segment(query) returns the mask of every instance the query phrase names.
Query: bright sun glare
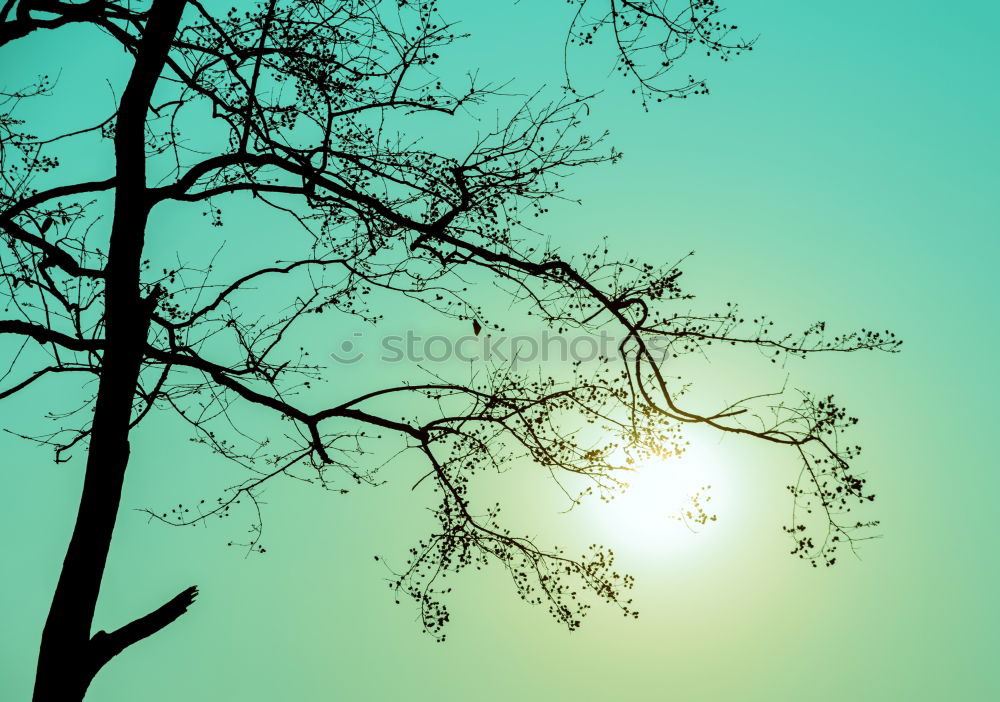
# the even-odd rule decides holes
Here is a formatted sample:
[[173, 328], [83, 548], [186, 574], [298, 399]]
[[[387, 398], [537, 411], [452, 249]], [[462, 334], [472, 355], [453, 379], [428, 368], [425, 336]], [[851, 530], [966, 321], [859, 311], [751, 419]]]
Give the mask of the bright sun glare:
[[[653, 460], [637, 467], [635, 471], [622, 477], [630, 485], [624, 494], [619, 495], [608, 504], [600, 504], [595, 511], [596, 527], [600, 534], [599, 539], [619, 553], [647, 556], [664, 555], [698, 548], [705, 540], [699, 532], [710, 532], [717, 524], [711, 517], [723, 511], [720, 496], [724, 496], [726, 484], [722, 454], [715, 446], [690, 446], [683, 456]], [[706, 523], [701, 524], [698, 518], [703, 512]]]

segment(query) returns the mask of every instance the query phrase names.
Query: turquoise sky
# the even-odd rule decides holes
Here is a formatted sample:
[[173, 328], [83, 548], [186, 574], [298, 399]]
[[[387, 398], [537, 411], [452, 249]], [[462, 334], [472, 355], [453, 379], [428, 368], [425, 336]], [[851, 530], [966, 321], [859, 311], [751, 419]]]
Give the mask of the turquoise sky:
[[[857, 430], [883, 536], [832, 569], [813, 569], [790, 557], [781, 527], [790, 507], [784, 487], [798, 470], [791, 456], [749, 443], [698, 436], [683, 466], [713, 483], [719, 520], [696, 535], [667, 524], [647, 538], [629, 531], [627, 513], [657, 502], [629, 496], [607, 517], [598, 503], [567, 517], [551, 487], [518, 474], [500, 488], [516, 523], [571, 543], [605, 542], [619, 551], [621, 567], [637, 576], [638, 621], [596, 604], [581, 630], [567, 634], [540, 609], [521, 604], [503, 572], [459, 576], [445, 644], [423, 635], [410, 604], [394, 605], [378, 555], [399, 559], [427, 526], [428, 495], [411, 491], [406, 465], [382, 487], [333, 496], [287, 480], [267, 492], [267, 555], [245, 559], [225, 542], [242, 535], [243, 521], [184, 531], [150, 524], [134, 508], [212, 497], [240, 476], [188, 444], [187, 434], [169, 420], [150, 421], [138, 434], [98, 615], [99, 626], [116, 627], [193, 583], [203, 590], [196, 606], [174, 625], [122, 654], [94, 680], [88, 700], [442, 700], [740, 700], [989, 700], [1000, 695], [994, 669], [998, 649], [996, 498], [1000, 485], [991, 414], [997, 393], [996, 265], [997, 117], [996, 3], [972, 2], [957, 7], [907, 2], [780, 3], [762, 0], [732, 0], [728, 17], [760, 38], [753, 53], [731, 63], [696, 64], [713, 89], [709, 97], [672, 102], [647, 113], [589, 57], [581, 57], [587, 83], [606, 88], [587, 123], [593, 131], [609, 128], [623, 163], [578, 173], [566, 185], [585, 205], [559, 207], [543, 222], [544, 233], [575, 246], [607, 236], [620, 253], [665, 263], [695, 249], [685, 273], [686, 288], [711, 303], [734, 299], [795, 329], [820, 318], [837, 327], [891, 328], [906, 340], [901, 354], [818, 357], [776, 371], [729, 356], [689, 368], [708, 399], [770, 387], [790, 373], [796, 385], [836, 394], [862, 421]], [[48, 455], [5, 433], [0, 438], [4, 578], [0, 587], [0, 699], [28, 700], [38, 638], [70, 531], [82, 475], [80, 461], [55, 466]], [[442, 3], [473, 32], [460, 59], [492, 78], [515, 76], [523, 89], [560, 80], [561, 29], [569, 6], [551, 3]], [[73, 82], [107, 57], [98, 46], [47, 39], [0, 52], [0, 67], [19, 76], [55, 48], [74, 47], [62, 78], [83, 112], [102, 96]], [[16, 428], [51, 405], [42, 394], [0, 405], [0, 426]], [[241, 230], [243, 256], [266, 254], [265, 232]], [[315, 352], [333, 350], [347, 328], [315, 329]], [[658, 483], [639, 478], [635, 490], [656, 491]]]

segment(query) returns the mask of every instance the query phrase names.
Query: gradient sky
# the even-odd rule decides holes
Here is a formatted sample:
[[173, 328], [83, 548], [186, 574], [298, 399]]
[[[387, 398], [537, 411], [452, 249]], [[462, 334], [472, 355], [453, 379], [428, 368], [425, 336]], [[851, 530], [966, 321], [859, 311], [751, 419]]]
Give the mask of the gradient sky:
[[[1000, 695], [994, 668], [998, 649], [996, 499], [1000, 486], [991, 415], [997, 393], [996, 265], [997, 113], [995, 30], [1000, 18], [996, 3], [969, 2], [959, 8], [912, 2], [785, 3], [733, 0], [730, 20], [761, 34], [755, 52], [732, 63], [698, 64], [713, 89], [709, 97], [673, 102], [645, 114], [620, 85], [591, 70], [588, 81], [607, 88], [588, 121], [591, 130], [610, 129], [623, 163], [578, 173], [566, 185], [585, 205], [557, 207], [543, 225], [554, 241], [610, 241], [619, 252], [661, 263], [697, 251], [686, 267], [686, 288], [711, 303], [734, 299], [795, 329], [822, 317], [836, 327], [891, 328], [906, 340], [901, 355], [841, 355], [788, 364], [795, 385], [836, 394], [862, 421], [857, 430], [883, 536], [831, 569], [814, 569], [790, 557], [781, 527], [790, 508], [786, 486], [798, 469], [791, 456], [751, 443], [691, 435], [695, 447], [682, 464], [713, 482], [719, 521], [694, 535], [673, 524], [651, 539], [630, 533], [595, 505], [567, 517], [549, 487], [520, 477], [503, 487], [508, 512], [537, 532], [606, 542], [619, 553], [621, 567], [637, 576], [638, 621], [596, 604], [581, 630], [568, 634], [540, 609], [523, 605], [502, 572], [457, 577], [446, 643], [422, 634], [411, 604], [394, 605], [375, 553], [399, 560], [426, 526], [426, 494], [411, 493], [409, 476], [340, 497], [287, 481], [267, 491], [267, 555], [248, 558], [225, 543], [240, 534], [243, 522], [184, 530], [149, 524], [135, 508], [212, 496], [239, 476], [192, 446], [169, 420], [147, 423], [137, 438], [96, 625], [116, 627], [194, 583], [203, 590], [196, 606], [177, 623], [119, 656], [93, 683], [88, 700], [242, 700], [626, 700], [989, 700]], [[38, 640], [72, 522], [82, 476], [80, 461], [55, 466], [47, 453], [2, 434], [0, 533], [6, 535], [0, 589], [0, 699], [28, 700]], [[568, 5], [552, 3], [475, 3], [462, 59], [495, 79], [515, 74], [522, 88], [559, 81], [560, 35]], [[733, 387], [760, 389], [784, 374], [726, 358], [696, 370], [707, 397], [726, 397]], [[0, 67], [19, 72], [57, 45], [47, 39], [0, 52]], [[14, 427], [50, 406], [41, 394], [0, 405], [0, 425]], [[317, 330], [313, 348], [325, 354], [351, 330]], [[81, 46], [88, 58], [67, 65], [64, 84], [102, 56]], [[461, 3], [444, 3], [447, 16], [462, 17]], [[78, 88], [81, 111], [97, 93]]]

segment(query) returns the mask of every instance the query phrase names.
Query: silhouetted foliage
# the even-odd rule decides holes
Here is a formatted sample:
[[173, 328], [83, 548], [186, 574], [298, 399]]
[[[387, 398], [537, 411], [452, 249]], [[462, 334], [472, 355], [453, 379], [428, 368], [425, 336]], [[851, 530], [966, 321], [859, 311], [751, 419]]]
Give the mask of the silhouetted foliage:
[[[822, 322], [798, 334], [775, 333], [772, 321], [728, 305], [720, 312], [695, 312], [677, 266], [623, 258], [609, 246], [571, 257], [532, 229], [575, 167], [618, 160], [617, 151], [583, 132], [581, 122], [591, 96], [577, 91], [569, 70], [575, 46], [603, 46], [642, 104], [708, 92], [704, 82], [691, 76], [672, 81], [674, 65], [692, 48], [726, 59], [752, 47], [711, 1], [572, 0], [566, 14], [567, 84], [554, 102], [531, 95], [460, 155], [425, 147], [406, 126], [423, 115], [457, 116], [511, 102], [505, 88], [470, 77], [457, 84], [436, 74], [436, 62], [460, 37], [433, 2], [277, 0], [225, 10], [194, 0], [112, 1], [8, 0], [0, 11], [0, 45], [72, 25], [87, 25], [93, 41], [115, 41], [132, 68], [107, 118], [56, 136], [39, 136], [17, 117], [24, 101], [43, 99], [57, 88], [49, 77], [3, 95], [0, 206], [4, 310], [0, 333], [15, 339], [14, 361], [3, 400], [54, 374], [78, 376], [95, 393], [49, 435], [31, 437], [52, 446], [57, 461], [68, 460], [75, 448], [89, 453], [80, 512], [42, 640], [36, 699], [81, 699], [93, 675], [115, 654], [177, 618], [193, 600], [193, 588], [114, 633], [91, 636], [93, 614], [129, 455], [128, 434], [154, 410], [172, 410], [212, 452], [244, 465], [249, 477], [213, 502], [148, 511], [161, 522], [183, 526], [226, 515], [238, 501], [257, 510], [260, 487], [283, 474], [339, 492], [345, 483], [375, 482], [366, 447], [399, 435], [420, 458], [436, 495], [437, 528], [417, 544], [392, 581], [393, 590], [418, 602], [424, 628], [439, 637], [447, 620], [444, 576], [471, 566], [499, 565], [509, 572], [518, 594], [574, 630], [589, 607], [587, 592], [634, 615], [630, 577], [615, 572], [613, 552], [596, 545], [580, 556], [541, 546], [504, 526], [499, 504], [480, 514], [470, 506], [469, 487], [477, 474], [527, 459], [548, 472], [574, 504], [592, 492], [607, 498], [622, 488], [621, 474], [645, 459], [682, 453], [682, 428], [692, 423], [789, 447], [803, 464], [788, 530], [799, 558], [832, 565], [838, 544], [853, 545], [863, 524], [844, 515], [855, 505], [872, 500], [841, 436], [855, 421], [831, 398], [775, 392], [703, 414], [681, 397], [686, 381], [665, 375], [663, 360], [724, 345], [752, 347], [771, 362], [822, 351], [895, 350], [899, 342], [889, 333], [828, 334]], [[621, 340], [618, 359], [569, 367], [558, 377], [511, 367], [482, 367], [462, 382], [441, 377], [421, 385], [379, 376], [370, 392], [318, 410], [308, 394], [322, 367], [288, 339], [307, 314], [347, 314], [377, 324], [402, 297], [487, 331], [501, 329], [483, 310], [481, 289], [469, 280], [496, 281], [545, 329], [591, 333], [613, 328]], [[143, 251], [148, 241], [180, 236], [146, 221], [162, 208], [195, 207], [208, 226], [222, 226], [230, 208], [254, 206], [288, 215], [282, 259], [222, 280], [216, 260], [154, 269]], [[114, 148], [115, 171], [96, 181], [65, 179], [59, 153], [70, 141], [94, 145]], [[286, 282], [278, 313], [252, 313], [239, 301], [274, 278]], [[263, 407], [283, 422], [267, 437], [239, 427], [239, 406]], [[387, 399], [421, 409], [408, 416], [380, 414]], [[683, 518], [691, 525], [710, 520], [700, 496]], [[246, 548], [262, 553], [259, 518]]]

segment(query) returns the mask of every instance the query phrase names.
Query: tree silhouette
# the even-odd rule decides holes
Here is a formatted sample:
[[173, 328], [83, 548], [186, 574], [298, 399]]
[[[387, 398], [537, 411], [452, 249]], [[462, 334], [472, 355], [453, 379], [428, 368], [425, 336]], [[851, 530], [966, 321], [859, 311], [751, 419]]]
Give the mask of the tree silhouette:
[[[49, 77], [3, 95], [0, 208], [4, 310], [0, 326], [13, 360], [0, 399], [7, 399], [54, 375], [89, 394], [86, 402], [47, 435], [26, 437], [52, 446], [57, 461], [69, 460], [75, 448], [87, 453], [79, 511], [41, 640], [35, 700], [81, 700], [92, 678], [113, 656], [180, 617], [197, 595], [191, 586], [159, 608], [111, 633], [90, 632], [130, 454], [129, 433], [155, 409], [175, 412], [211, 450], [246, 467], [249, 477], [211, 505], [149, 514], [168, 524], [190, 524], [226, 514], [241, 498], [254, 505], [262, 484], [289, 474], [335, 491], [343, 480], [365, 482], [367, 446], [399, 435], [426, 466], [416, 477], [434, 486], [438, 527], [416, 546], [392, 586], [418, 603], [424, 628], [439, 637], [447, 620], [441, 578], [464, 567], [498, 564], [509, 572], [519, 595], [575, 629], [588, 606], [583, 590], [634, 615], [627, 592], [632, 580], [615, 572], [612, 552], [596, 545], [580, 557], [538, 545], [503, 526], [498, 505], [481, 512], [471, 507], [468, 488], [475, 475], [527, 457], [565, 487], [572, 505], [591, 492], [607, 497], [622, 487], [621, 473], [645, 458], [681, 453], [683, 426], [693, 423], [786, 446], [802, 461], [788, 530], [795, 555], [814, 563], [833, 564], [837, 544], [854, 545], [864, 524], [845, 516], [852, 505], [872, 500], [851, 463], [857, 452], [839, 437], [855, 421], [829, 397], [767, 395], [706, 412], [694, 410], [677, 379], [665, 375], [663, 359], [725, 345], [753, 347], [771, 361], [823, 351], [896, 350], [892, 334], [866, 331], [829, 336], [821, 322], [798, 334], [778, 334], [766, 317], [745, 317], [734, 304], [717, 313], [692, 312], [677, 267], [617, 257], [611, 246], [567, 257], [528, 226], [562, 190], [558, 181], [578, 166], [618, 160], [618, 152], [582, 132], [581, 119], [592, 96], [577, 92], [568, 72], [561, 99], [528, 98], [460, 155], [423, 147], [416, 138], [424, 115], [455, 117], [508, 99], [504, 86], [479, 83], [473, 72], [460, 90], [434, 72], [442, 52], [460, 38], [433, 2], [277, 0], [221, 11], [199, 0], [7, 0], [0, 11], [0, 45], [82, 24], [93, 41], [119, 45], [128, 76], [106, 119], [54, 136], [36, 136], [18, 111], [57, 90]], [[307, 394], [321, 367], [290, 342], [295, 325], [312, 314], [353, 315], [376, 324], [403, 297], [483, 330], [500, 328], [481, 310], [475, 280], [499, 282], [543, 328], [584, 333], [615, 329], [620, 352], [593, 367], [569, 363], [563, 377], [488, 366], [461, 382], [440, 377], [424, 384], [373, 376], [371, 391], [316, 410]], [[643, 105], [708, 92], [703, 81], [664, 82], [690, 47], [726, 59], [752, 47], [709, 1], [572, 0], [564, 27], [566, 47], [601, 45]], [[229, 208], [267, 208], [288, 217], [283, 257], [219, 282], [214, 261], [153, 270], [146, 244], [180, 239], [168, 226], [149, 222], [154, 212], [189, 206], [203, 213], [209, 238]], [[113, 170], [102, 180], [67, 177], [58, 153], [70, 142], [114, 152]], [[287, 293], [277, 313], [240, 311], [241, 296], [277, 278]], [[285, 422], [266, 440], [238, 428], [240, 406], [257, 406]], [[408, 417], [379, 411], [388, 401], [418, 408]], [[258, 527], [247, 548], [262, 551]]]

